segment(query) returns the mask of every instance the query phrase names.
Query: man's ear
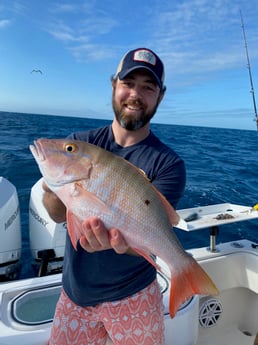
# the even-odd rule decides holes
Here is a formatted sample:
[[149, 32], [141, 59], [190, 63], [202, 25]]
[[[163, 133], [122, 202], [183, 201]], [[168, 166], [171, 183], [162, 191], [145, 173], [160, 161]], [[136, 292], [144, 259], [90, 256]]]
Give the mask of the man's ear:
[[112, 76], [111, 79], [111, 84], [113, 91], [116, 85], [117, 79], [114, 79]]
[[164, 86], [162, 90], [160, 92], [158, 102], [160, 103], [162, 100], [165, 94], [166, 90], [166, 86]]

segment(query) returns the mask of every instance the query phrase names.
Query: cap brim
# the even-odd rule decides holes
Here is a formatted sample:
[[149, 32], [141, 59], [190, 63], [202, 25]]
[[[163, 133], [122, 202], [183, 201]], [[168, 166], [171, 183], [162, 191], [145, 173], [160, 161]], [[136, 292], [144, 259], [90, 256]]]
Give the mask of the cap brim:
[[156, 81], [160, 89], [162, 89], [162, 83], [158, 77], [153, 71], [153, 70], [146, 66], [135, 66], [125, 71], [122, 71], [118, 73], [118, 76], [120, 80], [122, 80], [130, 73], [135, 70], [140, 69], [145, 69], [149, 71], [152, 74]]

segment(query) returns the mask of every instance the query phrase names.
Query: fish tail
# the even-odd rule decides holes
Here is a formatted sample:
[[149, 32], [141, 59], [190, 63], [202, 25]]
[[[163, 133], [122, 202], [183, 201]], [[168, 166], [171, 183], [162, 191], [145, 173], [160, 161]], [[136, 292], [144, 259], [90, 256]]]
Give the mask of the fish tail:
[[213, 282], [206, 272], [203, 269], [193, 258], [189, 256], [189, 260], [179, 272], [173, 274], [173, 279], [171, 279], [170, 295], [169, 310], [171, 318], [173, 318], [180, 307], [184, 302], [192, 296], [196, 294], [207, 295], [218, 295], [218, 290]]

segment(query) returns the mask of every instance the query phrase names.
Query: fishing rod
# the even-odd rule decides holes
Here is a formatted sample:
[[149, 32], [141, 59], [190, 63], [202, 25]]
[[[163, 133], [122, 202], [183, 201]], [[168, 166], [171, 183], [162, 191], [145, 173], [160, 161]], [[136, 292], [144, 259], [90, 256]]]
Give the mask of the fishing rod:
[[249, 76], [251, 88], [250, 93], [251, 91], [252, 96], [254, 109], [256, 125], [257, 125], [257, 132], [258, 130], [258, 116], [256, 104], [254, 88], [253, 83], [250, 63], [248, 50], [246, 37], [244, 23], [242, 13], [240, 9], [240, 15], [242, 27], [243, 35], [245, 46], [246, 55], [247, 61], [247, 67], [249, 72]]

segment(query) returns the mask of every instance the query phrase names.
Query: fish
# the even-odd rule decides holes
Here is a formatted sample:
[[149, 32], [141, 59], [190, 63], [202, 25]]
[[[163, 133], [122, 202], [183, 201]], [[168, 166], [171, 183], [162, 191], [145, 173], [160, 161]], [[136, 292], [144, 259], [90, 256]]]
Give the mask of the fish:
[[119, 229], [128, 245], [147, 260], [158, 270], [162, 271], [161, 267], [156, 263], [155, 257], [159, 257], [169, 267], [171, 283], [170, 290], [169, 312], [172, 319], [184, 302], [196, 294], [207, 295], [217, 295], [218, 291], [213, 281], [192, 256], [184, 250], [173, 230], [174, 226], [180, 221], [180, 217], [168, 201], [153, 185], [141, 170], [123, 158], [95, 145], [82, 141], [66, 139], [49, 139], [41, 138], [34, 141], [34, 145], [30, 145], [30, 149], [49, 188], [57, 195], [67, 208], [67, 225], [70, 238], [74, 248], [76, 251], [77, 242], [83, 234], [83, 221], [92, 216], [96, 216], [103, 221], [107, 229], [114, 228]]

